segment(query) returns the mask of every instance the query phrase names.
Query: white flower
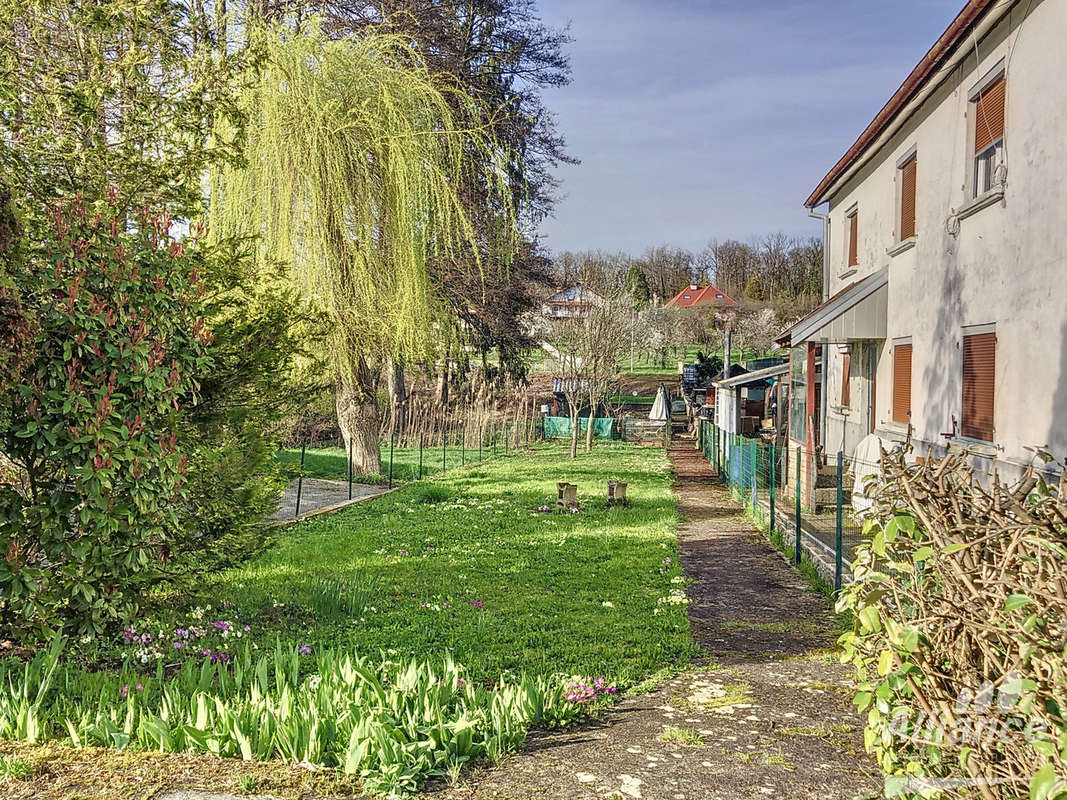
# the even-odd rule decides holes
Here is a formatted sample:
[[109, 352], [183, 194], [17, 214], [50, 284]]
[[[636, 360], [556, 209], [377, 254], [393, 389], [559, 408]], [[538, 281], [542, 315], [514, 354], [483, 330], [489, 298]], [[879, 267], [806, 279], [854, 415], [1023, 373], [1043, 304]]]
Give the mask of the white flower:
[[681, 584], [685, 582], [685, 578], [682, 576], [676, 576], [669, 581], [673, 584]]
[[614, 604], [610, 601], [603, 601], [601, 606], [608, 608], [614, 608]]

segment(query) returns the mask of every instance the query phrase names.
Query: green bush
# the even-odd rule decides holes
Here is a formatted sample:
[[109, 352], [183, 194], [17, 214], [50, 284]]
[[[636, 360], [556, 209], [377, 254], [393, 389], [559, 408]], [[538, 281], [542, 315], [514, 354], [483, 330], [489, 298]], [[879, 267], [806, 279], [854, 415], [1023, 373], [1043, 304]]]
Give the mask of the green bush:
[[844, 659], [854, 665], [859, 684], [855, 703], [866, 716], [865, 744], [880, 762], [893, 796], [929, 797], [1022, 797], [1040, 800], [1067, 795], [1067, 675], [1064, 670], [1067, 647], [1067, 477], [1054, 487], [1032, 470], [1015, 486], [977, 479], [966, 455], [908, 465], [902, 453], [884, 457], [884, 474], [866, 530], [870, 541], [858, 549], [853, 571], [856, 581], [843, 592], [837, 608], [854, 613], [855, 629], [842, 637]]
[[58, 204], [28, 239], [26, 267], [11, 276], [35, 325], [31, 361], [3, 395], [3, 453], [17, 466], [20, 483], [0, 485], [0, 548], [7, 556], [0, 564], [0, 623], [6, 635], [18, 636], [71, 622], [83, 629], [99, 629], [132, 613], [143, 590], [184, 544], [177, 511], [186, 480], [188, 456], [181, 447], [177, 425], [182, 399], [195, 397], [194, 377], [208, 368], [210, 335], [202, 315], [200, 276], [204, 254], [194, 237], [181, 244], [169, 238], [169, 217], [140, 213], [133, 233], [110, 200], [91, 207], [76, 198]]

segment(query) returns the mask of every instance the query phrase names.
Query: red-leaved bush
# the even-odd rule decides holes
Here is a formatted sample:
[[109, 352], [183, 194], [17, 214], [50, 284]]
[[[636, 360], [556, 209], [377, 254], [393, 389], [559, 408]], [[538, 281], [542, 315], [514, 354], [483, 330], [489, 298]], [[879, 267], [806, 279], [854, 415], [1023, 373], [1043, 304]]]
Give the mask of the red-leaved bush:
[[29, 362], [2, 398], [7, 409], [2, 453], [15, 464], [17, 481], [0, 486], [0, 622], [6, 635], [44, 634], [58, 626], [98, 630], [135, 612], [140, 594], [183, 546], [177, 511], [183, 492], [187, 461], [176, 425], [181, 403], [195, 399], [194, 377], [208, 367], [211, 336], [202, 317], [200, 277], [204, 254], [196, 232], [180, 241], [171, 236], [171, 219], [145, 210], [131, 221], [118, 212], [113, 198], [90, 206], [76, 198], [57, 204], [31, 239], [20, 297], [35, 326]]

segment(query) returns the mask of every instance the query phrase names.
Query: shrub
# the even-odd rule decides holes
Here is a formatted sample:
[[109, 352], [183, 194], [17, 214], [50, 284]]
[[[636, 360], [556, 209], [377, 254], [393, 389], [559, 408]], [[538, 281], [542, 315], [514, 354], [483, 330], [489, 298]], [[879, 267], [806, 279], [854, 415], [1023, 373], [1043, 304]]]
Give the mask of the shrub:
[[1065, 655], [1067, 631], [1067, 477], [1054, 487], [1031, 469], [1017, 485], [1005, 486], [994, 476], [984, 487], [963, 455], [911, 466], [900, 453], [883, 457], [884, 482], [875, 495], [873, 515], [866, 525], [871, 541], [860, 548], [852, 571], [857, 581], [843, 593], [838, 606], [855, 614], [855, 630], [843, 636], [844, 658], [855, 666], [858, 681], [857, 707], [868, 716], [864, 743], [877, 757], [893, 792], [920, 796], [920, 778], [945, 779], [938, 796], [1031, 797], [1035, 800], [1060, 796], [1065, 789], [1067, 744]]
[[169, 217], [142, 212], [132, 233], [109, 200], [92, 207], [77, 199], [57, 204], [31, 240], [24, 271], [15, 275], [23, 304], [35, 318], [31, 360], [3, 396], [3, 453], [18, 467], [18, 485], [0, 485], [0, 550], [7, 556], [0, 564], [0, 625], [15, 636], [67, 623], [94, 630], [133, 613], [140, 594], [183, 544], [176, 509], [186, 481], [187, 456], [182, 451], [176, 424], [182, 401], [195, 398], [194, 376], [207, 368], [210, 334], [201, 315], [199, 279], [203, 254], [194, 238], [183, 244], [169, 238]]
[[174, 673], [165, 673], [161, 665], [152, 679], [126, 668], [119, 675], [91, 674], [61, 663], [62, 640], [58, 637], [28, 664], [0, 663], [0, 736], [31, 741], [66, 739], [76, 746], [149, 749], [165, 752], [203, 752], [250, 761], [276, 759], [331, 767], [361, 778], [367, 791], [396, 794], [412, 792], [428, 777], [449, 774], [474, 758], [498, 759], [519, 746], [532, 726], [555, 727], [568, 724], [586, 715], [586, 706], [565, 699], [562, 678], [525, 677], [486, 688], [469, 680], [463, 669], [446, 656], [441, 663], [383, 661], [376, 663], [343, 652], [323, 651], [312, 655], [304, 648], [278, 646], [270, 656], [252, 653], [247, 646], [229, 662], [186, 662]]

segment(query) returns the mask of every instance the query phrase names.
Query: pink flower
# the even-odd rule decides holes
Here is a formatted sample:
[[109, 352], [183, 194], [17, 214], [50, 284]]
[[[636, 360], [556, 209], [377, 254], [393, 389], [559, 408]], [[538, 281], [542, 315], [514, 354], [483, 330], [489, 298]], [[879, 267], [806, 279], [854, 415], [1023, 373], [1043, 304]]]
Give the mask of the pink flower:
[[485, 607], [485, 602], [481, 601], [476, 600], [471, 602], [472, 607], [478, 608]]

